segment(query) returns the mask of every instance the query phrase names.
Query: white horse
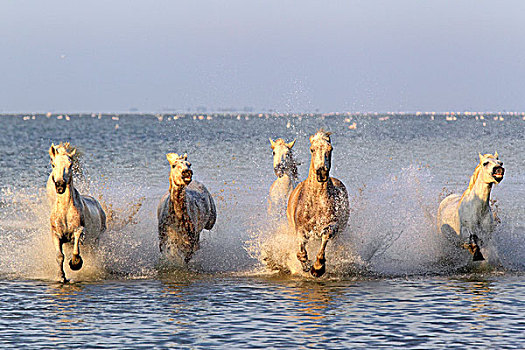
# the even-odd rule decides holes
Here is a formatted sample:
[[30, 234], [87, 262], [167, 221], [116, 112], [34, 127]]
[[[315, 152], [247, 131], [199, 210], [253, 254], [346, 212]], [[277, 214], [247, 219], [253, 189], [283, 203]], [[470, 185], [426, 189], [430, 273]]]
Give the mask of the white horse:
[[485, 260], [480, 250], [484, 240], [488, 242], [494, 229], [494, 217], [490, 205], [490, 195], [493, 185], [501, 182], [504, 175], [503, 163], [499, 160], [497, 152], [493, 155], [491, 154], [479, 155], [480, 161], [471, 177], [467, 190], [461, 195], [453, 194], [445, 198], [440, 204], [437, 217], [438, 230], [448, 238], [453, 237], [459, 238], [461, 247], [468, 249], [472, 255], [473, 261]]
[[280, 138], [274, 141], [270, 138], [270, 142], [273, 153], [273, 162], [274, 172], [277, 178], [272, 184], [270, 188], [268, 202], [268, 215], [273, 216], [279, 215], [286, 213], [286, 208], [290, 194], [296, 186], [298, 182], [297, 162], [295, 161], [292, 150], [295, 143], [295, 140], [289, 143]]
[[72, 166], [74, 157], [76, 150], [69, 151], [69, 144], [56, 146], [52, 144], [49, 150], [52, 168], [47, 187], [48, 194], [53, 201], [50, 219], [52, 237], [57, 256], [57, 262], [59, 266], [58, 278], [61, 282], [66, 282], [63, 264], [64, 260], [63, 243], [73, 242], [73, 251], [69, 265], [72, 270], [78, 270], [83, 266], [83, 261], [80, 255], [79, 245], [85, 236], [88, 241], [96, 241], [100, 235], [106, 230], [106, 215], [99, 202], [92, 197], [80, 195], [73, 185]]
[[187, 155], [179, 156], [174, 153], [168, 153], [167, 158], [171, 166], [169, 181], [169, 190], [162, 198], [159, 204], [157, 212], [158, 217], [159, 247], [161, 252], [168, 250], [184, 254], [184, 262], [188, 263], [196, 250], [198, 250], [200, 234], [203, 229], [211, 230], [216, 222], [216, 208], [212, 197], [204, 185], [196, 181], [192, 181], [193, 172], [190, 168], [191, 164], [187, 161]]
[[[329, 133], [322, 129], [310, 137], [311, 147], [311, 159], [308, 177], [295, 188], [290, 196], [287, 209], [287, 216], [289, 225], [301, 239], [300, 251], [296, 254], [305, 272], [309, 271], [313, 276], [318, 277], [323, 275], [325, 271], [325, 250], [328, 240], [334, 237], [346, 227], [349, 215], [349, 202], [347, 190], [343, 183], [339, 180], [330, 176], [332, 147]], [[320, 250], [317, 255], [315, 263], [310, 267], [307, 254], [306, 245], [311, 236], [320, 237], [322, 241]]]

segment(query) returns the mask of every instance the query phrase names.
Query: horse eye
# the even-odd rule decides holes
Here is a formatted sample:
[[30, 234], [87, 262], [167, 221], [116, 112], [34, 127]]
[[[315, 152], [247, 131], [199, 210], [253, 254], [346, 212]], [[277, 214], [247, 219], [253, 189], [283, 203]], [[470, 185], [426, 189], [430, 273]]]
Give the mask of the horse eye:
[[312, 152], [313, 154], [314, 151], [311, 147], [310, 152]]
[[487, 166], [489, 163], [490, 162], [485, 162], [484, 161], [483, 166]]
[[275, 151], [271, 152], [274, 154], [272, 155], [275, 155]]
[[51, 164], [52, 168], [54, 168], [56, 166], [53, 164]]
[[175, 168], [175, 165], [170, 166], [173, 168]]

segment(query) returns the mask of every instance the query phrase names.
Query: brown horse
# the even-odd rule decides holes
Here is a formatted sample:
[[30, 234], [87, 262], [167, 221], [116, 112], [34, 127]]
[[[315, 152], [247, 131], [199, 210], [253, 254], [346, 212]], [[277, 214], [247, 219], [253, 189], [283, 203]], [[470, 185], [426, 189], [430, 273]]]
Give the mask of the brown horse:
[[179, 156], [174, 153], [170, 153], [166, 155], [171, 167], [169, 191], [164, 195], [159, 204], [157, 212], [158, 217], [159, 247], [161, 252], [169, 251], [173, 253], [182, 253], [184, 257], [184, 262], [188, 263], [195, 252], [199, 247], [200, 234], [203, 229], [212, 230], [216, 220], [216, 208], [212, 197], [204, 185], [196, 181], [192, 181], [193, 173], [190, 168], [192, 164], [187, 161], [187, 155]]
[[[342, 182], [336, 178], [328, 177], [331, 166], [331, 159], [332, 147], [329, 133], [321, 129], [314, 135], [310, 136], [311, 148], [311, 159], [308, 177], [296, 187], [290, 196], [287, 209], [287, 217], [290, 226], [301, 239], [300, 251], [296, 254], [305, 272], [309, 271], [314, 277], [321, 277], [325, 272], [325, 249], [328, 241], [342, 231], [346, 226], [349, 215], [349, 203], [347, 190]], [[321, 248], [317, 255], [315, 263], [311, 266], [307, 254], [306, 245], [312, 236], [322, 239]]]

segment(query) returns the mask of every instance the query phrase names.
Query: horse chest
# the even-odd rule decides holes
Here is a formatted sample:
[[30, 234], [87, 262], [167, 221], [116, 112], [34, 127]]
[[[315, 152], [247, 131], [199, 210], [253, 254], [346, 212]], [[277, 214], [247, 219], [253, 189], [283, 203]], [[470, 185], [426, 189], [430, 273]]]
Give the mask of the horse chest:
[[82, 217], [80, 212], [76, 207], [71, 207], [66, 210], [60, 211], [55, 211], [52, 216], [51, 225], [53, 230], [61, 236], [64, 237], [70, 237], [74, 230], [81, 226], [82, 221]]
[[302, 223], [303, 229], [307, 231], [320, 231], [328, 224], [333, 220], [334, 216], [334, 209], [329, 201], [324, 201], [322, 197], [311, 200], [304, 200], [301, 206], [298, 208], [297, 215], [298, 222]]

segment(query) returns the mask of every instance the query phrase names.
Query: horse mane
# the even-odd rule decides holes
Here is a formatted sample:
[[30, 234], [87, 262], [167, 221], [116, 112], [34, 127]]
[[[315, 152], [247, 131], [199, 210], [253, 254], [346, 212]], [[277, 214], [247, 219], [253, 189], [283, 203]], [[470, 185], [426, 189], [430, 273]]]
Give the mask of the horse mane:
[[330, 143], [331, 143], [330, 135], [332, 134], [331, 132], [327, 131], [324, 130], [324, 128], [320, 128], [315, 134], [311, 136], [310, 141], [312, 142], [313, 139], [317, 137], [321, 138], [321, 139]]
[[294, 179], [295, 180], [297, 181], [298, 179], [298, 165], [300, 165], [295, 159], [293, 153], [293, 152], [290, 153], [291, 165], [291, 172]]
[[[58, 154], [62, 155], [66, 155], [70, 157], [72, 165], [72, 170], [75, 175], [80, 176], [84, 176], [84, 168], [82, 159], [83, 153], [76, 146], [72, 146], [69, 142], [60, 142], [60, 144], [54, 146], [54, 147]], [[71, 156], [72, 151], [75, 153]]]
[[[476, 182], [483, 165], [482, 166], [481, 158], [479, 163], [476, 167], [471, 177], [470, 178], [469, 184], [467, 188], [463, 193], [460, 199], [459, 203], [461, 203], [465, 196], [469, 194], [472, 190]], [[486, 154], [482, 157], [487, 158], [495, 158], [495, 156], [491, 154]]]

